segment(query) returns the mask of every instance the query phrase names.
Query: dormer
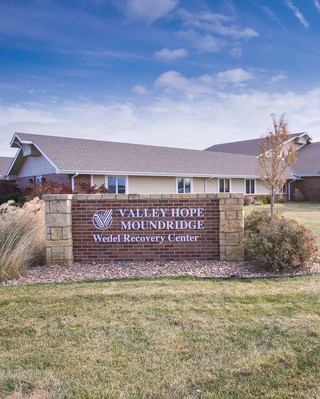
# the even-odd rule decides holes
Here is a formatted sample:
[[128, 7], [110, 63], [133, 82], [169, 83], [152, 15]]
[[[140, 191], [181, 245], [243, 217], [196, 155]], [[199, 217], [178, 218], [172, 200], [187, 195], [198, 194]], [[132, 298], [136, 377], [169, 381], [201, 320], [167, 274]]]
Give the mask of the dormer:
[[304, 134], [294, 138], [294, 142], [296, 145], [303, 146], [310, 143], [311, 141], [311, 140], [310, 136], [306, 133]]
[[23, 154], [24, 157], [29, 156], [39, 156], [41, 155], [39, 151], [35, 148], [33, 144], [22, 144], [21, 146]]
[[41, 155], [40, 151], [36, 148], [33, 142], [21, 140], [16, 132], [15, 134], [12, 141], [11, 142], [11, 147], [21, 149], [21, 150], [23, 157], [34, 156], [36, 157]]

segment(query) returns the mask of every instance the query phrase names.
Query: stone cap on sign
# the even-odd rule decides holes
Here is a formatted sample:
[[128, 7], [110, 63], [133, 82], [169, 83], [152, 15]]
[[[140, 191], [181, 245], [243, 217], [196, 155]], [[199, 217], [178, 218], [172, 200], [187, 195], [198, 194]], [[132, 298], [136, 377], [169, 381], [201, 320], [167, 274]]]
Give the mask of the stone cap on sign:
[[214, 199], [241, 199], [244, 195], [241, 193], [184, 193], [182, 194], [48, 194], [43, 196], [43, 199], [48, 201], [57, 200], [82, 200], [86, 201], [95, 200], [115, 200], [119, 199], [126, 200], [151, 199]]
[[73, 194], [47, 194], [43, 196], [43, 199], [48, 201], [57, 200], [72, 200], [74, 196]]

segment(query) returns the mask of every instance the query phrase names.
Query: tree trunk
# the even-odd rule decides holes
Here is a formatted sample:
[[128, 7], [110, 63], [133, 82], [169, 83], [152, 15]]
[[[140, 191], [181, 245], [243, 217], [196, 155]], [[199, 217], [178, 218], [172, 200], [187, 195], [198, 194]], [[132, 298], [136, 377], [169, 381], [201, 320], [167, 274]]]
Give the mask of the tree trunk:
[[271, 215], [273, 215], [274, 211], [274, 192], [272, 189], [271, 195], [271, 199], [270, 203], [271, 209]]

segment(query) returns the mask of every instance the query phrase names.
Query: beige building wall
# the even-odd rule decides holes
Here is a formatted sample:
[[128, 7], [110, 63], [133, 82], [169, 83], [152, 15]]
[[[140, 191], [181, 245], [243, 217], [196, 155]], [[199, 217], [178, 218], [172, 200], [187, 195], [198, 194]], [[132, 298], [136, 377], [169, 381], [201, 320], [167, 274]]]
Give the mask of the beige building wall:
[[92, 178], [92, 185], [95, 185], [100, 186], [104, 184], [105, 184], [105, 176], [103, 175], [93, 175]]
[[231, 179], [231, 192], [236, 193], [243, 193], [244, 191], [244, 179]]
[[205, 179], [203, 178], [193, 178], [193, 193], [204, 193], [205, 191]]
[[218, 179], [214, 178], [212, 179], [206, 179], [207, 193], [217, 193], [218, 191]]
[[267, 189], [262, 184], [258, 179], [256, 182], [256, 194], [259, 195], [269, 195], [269, 193]]
[[[128, 176], [128, 193], [133, 194], [172, 194], [177, 192], [176, 184], [176, 177], [139, 176]], [[193, 178], [192, 191], [194, 193], [218, 193], [218, 179], [216, 178], [211, 179], [205, 178]], [[231, 181], [231, 193], [245, 193], [245, 179], [233, 178]], [[256, 183], [256, 195], [268, 195], [269, 193], [267, 190], [257, 178]], [[105, 176], [99, 175], [92, 175], [92, 185], [101, 185], [105, 183]]]
[[165, 177], [143, 176], [129, 176], [128, 181], [129, 193], [134, 194], [169, 194], [176, 193], [176, 177]]

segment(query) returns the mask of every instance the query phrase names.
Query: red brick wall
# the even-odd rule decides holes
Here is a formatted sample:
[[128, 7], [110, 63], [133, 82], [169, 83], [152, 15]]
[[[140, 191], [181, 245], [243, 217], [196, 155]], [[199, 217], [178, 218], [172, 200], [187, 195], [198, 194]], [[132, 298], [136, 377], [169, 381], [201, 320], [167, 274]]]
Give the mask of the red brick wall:
[[[91, 200], [84, 196], [83, 200], [78, 197], [72, 201], [72, 211], [73, 253], [75, 262], [101, 262], [113, 260], [118, 261], [162, 261], [185, 259], [219, 259], [220, 246], [219, 241], [219, 200], [207, 198], [178, 199], [144, 199]], [[145, 222], [151, 221], [182, 222], [199, 223], [203, 225], [204, 229], [150, 230], [121, 230], [121, 221], [126, 223], [130, 221]], [[98, 230], [93, 224], [92, 220], [94, 213], [99, 210], [113, 210], [113, 216], [112, 225], [105, 231]], [[142, 210], [147, 209], [148, 213], [155, 209], [167, 209], [165, 217], [148, 216], [135, 218], [122, 217], [119, 208], [124, 209]], [[203, 211], [198, 211], [200, 216], [172, 215], [172, 208], [180, 210], [185, 209], [203, 209]], [[95, 242], [94, 234], [97, 240], [98, 235], [103, 239], [116, 240], [111, 242]], [[123, 242], [126, 235], [130, 237], [135, 242]], [[142, 241], [149, 235], [150, 241]], [[158, 241], [152, 242], [152, 236], [155, 241], [158, 236]], [[171, 241], [167, 238], [172, 234]], [[159, 237], [164, 237], [163, 243]], [[188, 238], [190, 241], [181, 241]], [[120, 238], [120, 243], [116, 241]]]
[[79, 183], [85, 183], [91, 185], [91, 175], [79, 175], [74, 178], [74, 188], [76, 192], [79, 188]]
[[295, 188], [299, 189], [302, 193], [304, 196], [305, 201], [320, 201], [320, 177], [305, 177], [301, 179], [303, 180], [298, 180], [291, 183], [291, 200], [293, 200], [293, 193]]

